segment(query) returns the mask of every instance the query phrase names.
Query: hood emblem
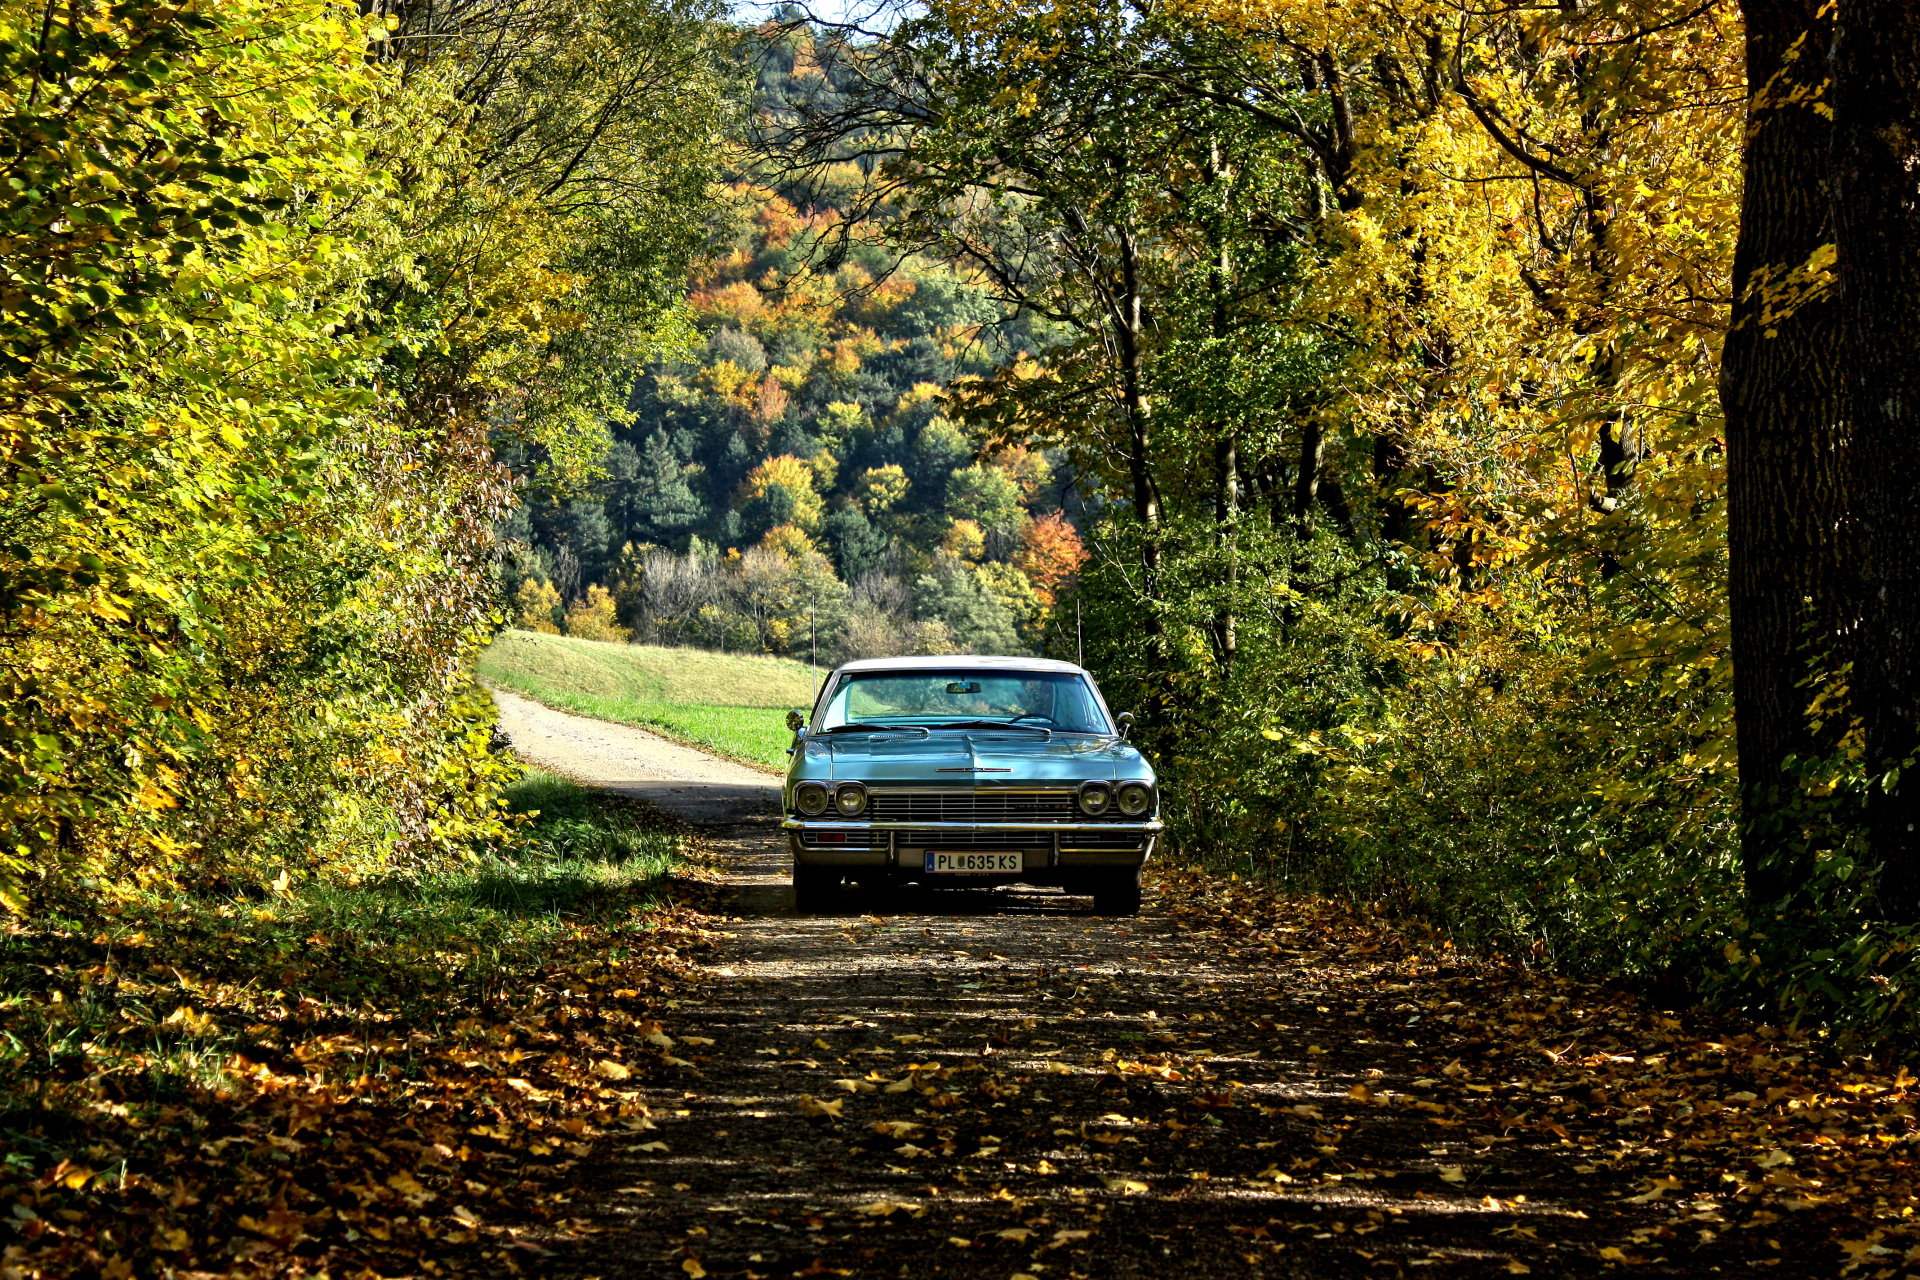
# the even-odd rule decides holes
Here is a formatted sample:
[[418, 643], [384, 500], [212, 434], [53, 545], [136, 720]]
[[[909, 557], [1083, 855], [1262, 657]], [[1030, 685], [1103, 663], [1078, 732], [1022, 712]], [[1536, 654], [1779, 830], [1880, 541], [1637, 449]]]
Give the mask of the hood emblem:
[[981, 773], [1011, 772], [1011, 767], [961, 766], [940, 767], [935, 770], [939, 772], [958, 772]]

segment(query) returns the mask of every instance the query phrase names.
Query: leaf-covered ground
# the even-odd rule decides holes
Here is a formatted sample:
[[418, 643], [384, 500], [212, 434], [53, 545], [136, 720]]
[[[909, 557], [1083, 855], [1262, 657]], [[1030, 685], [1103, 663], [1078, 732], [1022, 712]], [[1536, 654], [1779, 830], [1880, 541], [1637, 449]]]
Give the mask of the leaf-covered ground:
[[[1163, 872], [1139, 920], [1094, 918], [1083, 901], [1038, 891], [848, 899], [844, 915], [792, 916], [776, 833], [762, 821], [719, 833], [665, 905], [635, 895], [556, 912], [534, 947], [503, 946], [494, 981], [476, 981], [474, 954], [454, 944], [372, 960], [350, 934], [235, 917], [107, 943], [77, 936], [35, 953], [65, 1001], [113, 1002], [118, 1022], [89, 1021], [94, 1040], [56, 1055], [6, 1119], [7, 1276], [160, 1275], [953, 1276], [1030, 1277], [1718, 1274], [1891, 1277], [1920, 1271], [1913, 1219], [1917, 1084], [1907, 1073], [1837, 1060], [1816, 1042], [1458, 958], [1417, 931], [1232, 881]], [[155, 1097], [153, 1067], [108, 1058], [212, 1030], [238, 1028], [221, 1070]]]
[[662, 900], [663, 880], [683, 840], [627, 805], [538, 777], [517, 798], [541, 812], [523, 848], [437, 872], [341, 889], [298, 889], [258, 897], [139, 896], [84, 921], [47, 915], [9, 925], [0, 942], [0, 1278], [24, 1277], [499, 1274], [522, 1234], [564, 1213], [583, 1160], [608, 1133], [645, 1128], [645, 1107], [609, 1063], [654, 1029], [706, 938], [704, 915]]
[[1031, 892], [849, 902], [846, 916], [800, 920], [779, 913], [765, 841], [749, 836], [722, 849], [741, 909], [715, 967], [665, 1025], [677, 1042], [652, 1060], [643, 1097], [658, 1128], [597, 1160], [572, 1233], [547, 1239], [552, 1271], [586, 1275], [892, 1276], [1445, 1275], [1732, 1274], [1763, 1266], [1773, 1275], [1905, 1275], [1913, 1236], [1914, 1079], [1825, 1059], [1817, 1045], [1766, 1028], [1730, 1026], [1516, 970], [1471, 964], [1386, 923], [1230, 881], [1163, 873], [1142, 919], [1093, 918], [1082, 901]]

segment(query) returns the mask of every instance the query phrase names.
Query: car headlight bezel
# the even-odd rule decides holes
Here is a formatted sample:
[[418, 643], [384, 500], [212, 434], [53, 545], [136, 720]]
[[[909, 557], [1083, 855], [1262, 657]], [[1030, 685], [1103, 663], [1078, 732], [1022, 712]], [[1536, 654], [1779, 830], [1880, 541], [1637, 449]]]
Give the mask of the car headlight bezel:
[[1114, 789], [1111, 783], [1101, 780], [1090, 780], [1080, 786], [1076, 799], [1078, 808], [1084, 816], [1097, 818], [1107, 815], [1114, 808]]
[[1121, 783], [1114, 791], [1114, 806], [1124, 817], [1139, 818], [1148, 815], [1154, 807], [1155, 791], [1151, 784], [1136, 779]]
[[865, 813], [868, 802], [867, 793], [864, 786], [856, 782], [846, 782], [836, 787], [833, 792], [833, 807], [839, 816], [850, 819], [857, 818]]
[[793, 793], [795, 809], [802, 815], [808, 817], [818, 817], [825, 814], [833, 805], [833, 792], [825, 783], [809, 780], [796, 785]]

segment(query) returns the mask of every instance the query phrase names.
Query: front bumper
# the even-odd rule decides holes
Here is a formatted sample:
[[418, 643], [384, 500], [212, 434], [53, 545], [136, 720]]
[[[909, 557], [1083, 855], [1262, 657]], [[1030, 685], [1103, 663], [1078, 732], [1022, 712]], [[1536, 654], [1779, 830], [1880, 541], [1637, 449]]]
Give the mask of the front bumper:
[[[1082, 869], [1138, 867], [1148, 859], [1163, 827], [1161, 820], [1033, 823], [856, 821], [823, 818], [809, 819], [790, 816], [783, 820], [795, 861], [801, 865], [847, 868], [886, 868], [905, 878], [923, 873], [927, 849], [1018, 849], [1023, 855], [1023, 878], [1049, 879]], [[842, 837], [832, 843], [819, 838], [827, 834]]]

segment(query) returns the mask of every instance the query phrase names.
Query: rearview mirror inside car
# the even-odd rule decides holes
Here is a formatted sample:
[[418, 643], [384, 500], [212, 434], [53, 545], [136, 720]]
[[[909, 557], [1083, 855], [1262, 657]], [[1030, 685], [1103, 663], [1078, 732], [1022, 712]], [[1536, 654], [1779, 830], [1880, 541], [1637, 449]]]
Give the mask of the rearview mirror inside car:
[[949, 682], [946, 686], [946, 691], [949, 695], [968, 694], [978, 694], [981, 690], [981, 684], [976, 681], [956, 681]]

